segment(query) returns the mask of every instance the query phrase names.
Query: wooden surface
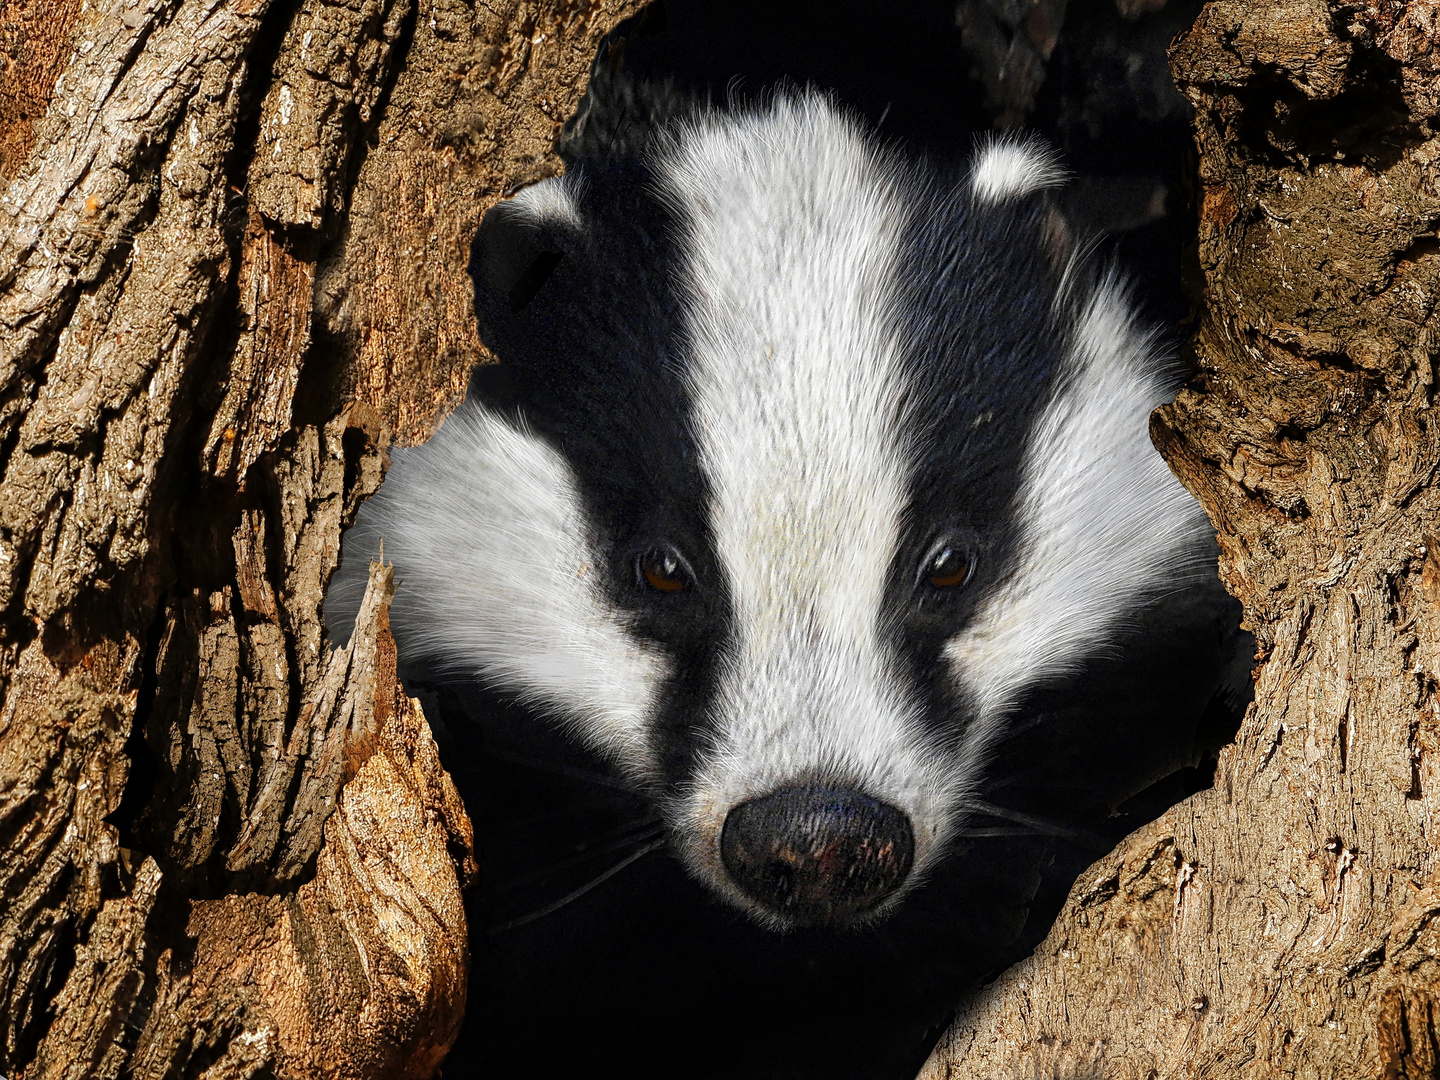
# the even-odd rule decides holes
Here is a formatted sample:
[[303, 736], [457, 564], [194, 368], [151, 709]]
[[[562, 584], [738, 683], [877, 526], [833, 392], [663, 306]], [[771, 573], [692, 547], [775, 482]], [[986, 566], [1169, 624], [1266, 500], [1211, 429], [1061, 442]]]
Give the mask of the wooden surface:
[[469, 945], [458, 891], [472, 869], [468, 825], [415, 707], [397, 691], [379, 577], [364, 628], [340, 651], [325, 640], [319, 608], [345, 523], [382, 476], [387, 445], [423, 438], [457, 400], [480, 353], [471, 318], [467, 243], [485, 209], [506, 192], [558, 168], [552, 138], [578, 99], [600, 35], [635, 6], [622, 0], [509, 0], [472, 7], [455, 0], [327, 3], [322, 0], [102, 0], [84, 5], [7, 0], [0, 43], [26, 42], [0, 68], [0, 172], [9, 186], [0, 205], [0, 852], [0, 1074], [13, 1077], [429, 1076], [462, 1016]]
[[1172, 70], [1197, 110], [1199, 261], [1205, 277], [1205, 308], [1192, 342], [1200, 374], [1175, 404], [1157, 411], [1151, 431], [1173, 468], [1209, 511], [1222, 539], [1221, 573], [1262, 643], [1255, 704], [1220, 764], [1215, 784], [1134, 835], [1081, 879], [1047, 941], [964, 1009], [923, 1072], [927, 1080], [1016, 1077], [1422, 1077], [1436, 1074], [1435, 997], [1440, 988], [1440, 883], [1435, 852], [1440, 820], [1440, 719], [1435, 698], [1440, 660], [1440, 495], [1435, 489], [1440, 440], [1431, 409], [1440, 281], [1440, 141], [1430, 132], [1440, 106], [1435, 84], [1437, 8], [1427, 3], [1332, 5], [1318, 0], [1216, 1], [1172, 51]]

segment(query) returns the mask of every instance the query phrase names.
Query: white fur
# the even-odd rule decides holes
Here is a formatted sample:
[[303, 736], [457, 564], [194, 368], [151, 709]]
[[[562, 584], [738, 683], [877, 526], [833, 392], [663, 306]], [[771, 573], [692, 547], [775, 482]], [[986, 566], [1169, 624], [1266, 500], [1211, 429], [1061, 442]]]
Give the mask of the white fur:
[[523, 189], [507, 202], [499, 204], [508, 213], [516, 215], [534, 224], [559, 223], [574, 229], [582, 228], [583, 217], [578, 204], [583, 193], [583, 179], [577, 174], [565, 174], [540, 181]]
[[978, 202], [993, 205], [1062, 184], [1067, 176], [1055, 153], [1037, 138], [1018, 138], [1011, 136], [995, 137], [981, 148], [973, 163], [970, 177], [971, 191]]
[[1146, 598], [1182, 585], [1194, 574], [1208, 524], [1200, 508], [1170, 472], [1148, 437], [1148, 414], [1170, 396], [1152, 336], [1139, 330], [1119, 284], [1108, 278], [1090, 296], [1075, 326], [1069, 368], [1031, 435], [1023, 467], [1020, 512], [1021, 537], [1018, 567], [1010, 578], [984, 601], [966, 630], [948, 642], [945, 652], [957, 682], [975, 706], [976, 718], [963, 749], [960, 772], [970, 779], [978, 773], [1006, 714], [1026, 687], [1076, 670], [1084, 659], [1102, 651]]
[[684, 225], [682, 281], [688, 289], [686, 357], [702, 463], [713, 489], [711, 525], [732, 602], [736, 636], [713, 709], [714, 739], [675, 823], [688, 862], [706, 881], [765, 918], [728, 880], [718, 860], [719, 832], [728, 810], [744, 800], [805, 780], [855, 787], [908, 813], [915, 830], [917, 869], [936, 851], [947, 815], [946, 772], [918, 733], [919, 712], [881, 638], [881, 603], [906, 501], [909, 464], [904, 441], [902, 339], [895, 285], [906, 202], [888, 170], [853, 123], [818, 96], [778, 99], [770, 111], [736, 119], [706, 120], [681, 135], [661, 161], [661, 183]]
[[[726, 814], [739, 803], [791, 784], [852, 786], [905, 812], [915, 832], [914, 885], [943, 849], [1011, 708], [1028, 685], [1066, 673], [1107, 646], [1128, 613], [1190, 568], [1205, 521], [1148, 441], [1148, 414], [1167, 395], [1150, 337], [1137, 330], [1120, 288], [1107, 280], [1081, 305], [1067, 370], [1030, 439], [1021, 473], [1019, 564], [944, 651], [956, 685], [976, 710], [959, 749], [940, 746], [922, 727], [923, 709], [886, 640], [883, 595], [901, 535], [911, 476], [900, 243], [913, 210], [890, 165], [850, 120], [816, 95], [803, 95], [750, 115], [705, 118], [676, 134], [656, 160], [657, 183], [679, 217], [686, 323], [676, 357], [689, 383], [700, 459], [711, 489], [710, 522], [735, 627], [709, 718], [714, 728], [687, 790], [667, 811], [680, 852], [698, 877], [764, 922], [780, 921], [740, 893], [721, 865], [718, 842]], [[338, 604], [382, 536], [401, 580], [393, 616], [407, 659], [427, 658], [556, 709], [589, 744], [617, 759], [641, 784], [655, 775], [646, 731], [671, 665], [660, 650], [633, 637], [596, 585], [576, 480], [557, 452], [474, 403], [466, 403], [426, 446], [398, 453], [389, 478], [348, 538]], [[1059, 169], [1036, 145], [1001, 141], [983, 151], [971, 179], [977, 199], [994, 202], [1059, 181]], [[509, 205], [534, 219], [580, 220], [570, 181], [552, 180], [526, 190]]]
[[670, 672], [660, 653], [632, 637], [599, 588], [573, 473], [562, 457], [539, 438], [519, 430], [474, 401], [466, 401], [426, 445], [396, 452], [383, 488], [365, 506], [345, 541], [345, 564], [327, 599], [326, 616], [334, 636], [350, 631], [334, 614], [357, 607], [356, 582], [363, 591], [365, 565], [384, 542], [384, 555], [395, 564], [398, 585], [390, 618], [406, 661], [427, 660], [440, 669], [516, 692], [528, 701], [553, 708], [589, 746], [613, 758], [638, 783], [648, 779], [651, 759], [646, 731], [658, 688]]

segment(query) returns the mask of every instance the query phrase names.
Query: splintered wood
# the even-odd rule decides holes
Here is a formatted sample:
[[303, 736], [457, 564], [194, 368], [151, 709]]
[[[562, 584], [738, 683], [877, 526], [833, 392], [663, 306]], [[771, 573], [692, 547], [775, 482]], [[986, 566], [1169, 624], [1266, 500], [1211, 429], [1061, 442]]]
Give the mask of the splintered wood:
[[[372, 564], [370, 584], [351, 643], [333, 654], [322, 692], [305, 710], [317, 728], [334, 733], [316, 755], [335, 760], [348, 778], [336, 788], [334, 812], [325, 819], [313, 877], [291, 895], [242, 894], [191, 903], [187, 933], [196, 942], [189, 999], [193, 1002], [246, 1002], [269, 1023], [249, 1030], [250, 1039], [269, 1042], [274, 1061], [286, 1075], [325, 1077], [429, 1077], [456, 1035], [464, 1010], [469, 951], [461, 890], [474, 872], [471, 828], [458, 794], [444, 771], [418, 702], [407, 698], [395, 675], [395, 651], [387, 617], [394, 568]], [[183, 1029], [153, 1035], [175, 1038]]]

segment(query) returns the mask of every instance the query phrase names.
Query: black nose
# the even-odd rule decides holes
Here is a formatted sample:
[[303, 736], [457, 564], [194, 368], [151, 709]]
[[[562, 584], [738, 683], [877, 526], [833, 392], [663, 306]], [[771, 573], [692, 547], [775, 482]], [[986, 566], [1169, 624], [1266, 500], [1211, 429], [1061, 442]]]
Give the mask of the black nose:
[[753, 899], [796, 924], [816, 926], [846, 925], [873, 908], [902, 883], [913, 865], [913, 833], [907, 817], [897, 809], [848, 789], [795, 787], [784, 789], [737, 806], [727, 814], [721, 837], [721, 857], [732, 879]]

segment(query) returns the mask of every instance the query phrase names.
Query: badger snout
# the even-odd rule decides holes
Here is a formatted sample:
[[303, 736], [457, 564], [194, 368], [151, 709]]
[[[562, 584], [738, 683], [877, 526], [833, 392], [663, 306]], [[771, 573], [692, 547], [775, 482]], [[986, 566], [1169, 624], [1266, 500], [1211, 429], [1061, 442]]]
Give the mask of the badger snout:
[[914, 840], [910, 821], [901, 811], [848, 788], [792, 787], [738, 805], [727, 814], [721, 836], [721, 858], [730, 877], [749, 897], [797, 926], [843, 926], [860, 920], [900, 886], [913, 866]]

